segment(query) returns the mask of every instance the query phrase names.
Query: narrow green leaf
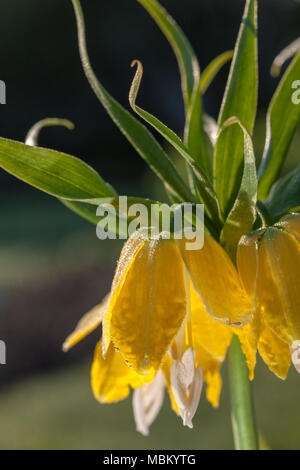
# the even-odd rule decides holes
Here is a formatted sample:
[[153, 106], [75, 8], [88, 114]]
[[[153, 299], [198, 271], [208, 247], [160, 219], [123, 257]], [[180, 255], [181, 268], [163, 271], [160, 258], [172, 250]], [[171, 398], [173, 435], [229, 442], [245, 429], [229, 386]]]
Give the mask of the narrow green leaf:
[[251, 230], [255, 221], [256, 217], [257, 185], [256, 163], [252, 140], [250, 135], [240, 121], [236, 118], [231, 118], [224, 123], [221, 132], [230, 125], [238, 125], [243, 134], [244, 142], [244, 162], [242, 179], [236, 200], [225, 222], [221, 235], [221, 242], [234, 260], [237, 245], [242, 235], [243, 235]]
[[206, 174], [198, 162], [192, 158], [183, 142], [175, 133], [159, 120], [151, 114], [136, 105], [136, 99], [142, 78], [143, 70], [142, 65], [140, 61], [134, 60], [132, 66], [137, 65], [137, 68], [135, 76], [133, 80], [129, 95], [130, 104], [133, 110], [147, 122], [153, 126], [175, 149], [185, 160], [190, 167], [194, 172], [198, 180], [197, 188], [201, 199], [205, 205], [210, 214], [217, 218], [219, 217], [219, 209], [217, 199], [213, 187]]
[[84, 19], [81, 5], [79, 0], [72, 0], [77, 22], [79, 48], [82, 65], [87, 78], [93, 90], [107, 112], [124, 135], [157, 175], [170, 187], [176, 192], [182, 200], [186, 201], [193, 200], [193, 196], [188, 187], [178, 173], [175, 167], [161, 147], [148, 130], [133, 116], [126, 110], [115, 100], [109, 94], [98, 80], [90, 64], [86, 46], [85, 29]]
[[202, 105], [202, 98], [200, 86], [200, 82], [198, 82], [198, 86], [196, 86], [192, 95], [186, 117], [186, 121], [184, 135], [184, 141], [192, 158], [202, 167], [210, 179], [212, 178], [212, 165], [209, 159], [205, 144], [204, 137]]
[[64, 153], [44, 148], [34, 147], [15, 141], [3, 138], [0, 138], [0, 167], [20, 179], [31, 185], [56, 197], [73, 200], [78, 200], [102, 197], [114, 196], [115, 194], [111, 187], [105, 183], [98, 173], [80, 159]]
[[[65, 127], [70, 130], [74, 130], [74, 125], [71, 121], [63, 119], [57, 118], [47, 118], [40, 121], [33, 125], [31, 129], [29, 130], [25, 139], [25, 144], [32, 146], [38, 146], [38, 141], [40, 132], [44, 127], [53, 126], [61, 126]], [[96, 216], [96, 210], [95, 206], [85, 202], [80, 202], [70, 201], [63, 199], [59, 199], [63, 204], [84, 218], [95, 224], [98, 222], [98, 218]], [[116, 192], [111, 186], [106, 183], [109, 188], [111, 188], [111, 194], [116, 194]], [[90, 201], [89, 199], [86, 201]]]
[[267, 115], [267, 128], [265, 148], [261, 164], [258, 172], [259, 178], [259, 198], [263, 200], [266, 198], [273, 184], [280, 173], [281, 169], [286, 157], [293, 137], [297, 127], [300, 122], [300, 104], [293, 103], [292, 98], [294, 90], [292, 89], [293, 82], [300, 79], [300, 51], [291, 63], [283, 76], [271, 101]]
[[[249, 134], [252, 134], [253, 127], [255, 119], [257, 104], [257, 20], [256, 16], [257, 4], [256, 0], [247, 0], [243, 18], [235, 48], [228, 80], [219, 116], [218, 123], [220, 128], [227, 119], [233, 116], [237, 117], [245, 127]], [[231, 126], [219, 135], [219, 144], [216, 148], [214, 162], [214, 172], [216, 192], [221, 206], [222, 213], [227, 216], [235, 200], [240, 186], [243, 168], [243, 139], [240, 131], [237, 126]]]
[[[87, 203], [77, 202], [66, 200], [60, 200], [64, 205], [95, 225], [105, 226], [109, 216], [109, 214], [101, 219], [101, 217], [96, 215], [96, 206]], [[128, 197], [128, 206], [136, 203], [145, 205], [148, 209], [150, 215], [151, 211], [151, 205], [156, 204], [160, 205], [163, 204], [157, 201], [152, 201], [147, 199]], [[208, 230], [211, 235], [217, 239], [218, 239], [218, 235], [215, 227], [210, 220], [206, 216], [205, 221], [205, 229]], [[118, 199], [106, 199], [105, 202], [106, 204], [109, 200], [111, 204], [115, 206], [117, 218], [124, 220], [124, 213], [120, 212], [118, 204]], [[127, 236], [128, 225], [133, 219], [133, 217], [127, 217], [127, 225], [124, 224], [123, 230], [121, 231], [121, 235]], [[116, 235], [120, 236], [120, 228], [119, 224], [117, 225]], [[180, 205], [177, 201], [173, 200], [171, 204], [176, 204]], [[111, 213], [111, 217], [115, 217], [115, 213]], [[150, 221], [148, 225], [150, 227]], [[192, 223], [194, 222], [192, 219]]]
[[207, 90], [207, 89], [218, 73], [225, 64], [232, 59], [233, 55], [233, 51], [229, 50], [219, 55], [214, 59], [211, 61], [209, 65], [205, 68], [201, 74], [200, 81], [200, 86], [202, 94], [204, 94]]
[[[128, 238], [128, 224], [134, 220], [134, 216], [128, 216], [128, 209], [135, 204], [141, 205], [148, 210], [143, 221], [143, 225], [149, 227], [151, 226], [151, 212], [153, 205], [162, 206], [161, 202], [143, 198], [133, 197], [126, 197], [126, 203], [120, 203], [122, 198], [100, 198], [97, 200], [88, 200], [84, 202], [77, 202], [66, 200], [60, 200], [64, 205], [76, 213], [94, 224], [102, 227], [107, 230], [106, 224], [109, 222], [110, 227], [117, 229], [110, 232], [124, 239]], [[97, 210], [100, 206], [105, 210], [105, 216], [97, 215]], [[139, 211], [138, 216], [140, 217], [141, 213]]]
[[274, 220], [278, 219], [288, 211], [295, 210], [300, 207], [300, 164], [294, 170], [283, 177], [274, 185], [268, 197], [264, 202], [270, 214]]
[[136, 72], [130, 89], [129, 96], [129, 101], [130, 105], [134, 112], [135, 112], [158, 131], [175, 149], [178, 152], [188, 161], [192, 159], [186, 147], [178, 135], [154, 116], [136, 105], [136, 100], [139, 90], [143, 74], [143, 67], [141, 62], [137, 60], [134, 60], [131, 65], [133, 68], [136, 64], [137, 66]]
[[182, 88], [185, 105], [187, 111], [195, 85], [197, 85], [200, 77], [200, 69], [196, 55], [188, 40], [180, 28], [174, 20], [160, 4], [155, 0], [138, 0], [139, 3], [142, 4], [156, 22], [168, 40], [176, 56], [180, 71]]
[[205, 128], [206, 122], [205, 116], [203, 113], [202, 95], [204, 94], [211, 82], [224, 64], [233, 57], [233, 51], [227, 51], [215, 58], [202, 73], [198, 85], [194, 87], [194, 88], [186, 118], [185, 133], [184, 140], [191, 155], [203, 168], [211, 180], [212, 178], [212, 159], [209, 154], [206, 144], [204, 133], [208, 130]]

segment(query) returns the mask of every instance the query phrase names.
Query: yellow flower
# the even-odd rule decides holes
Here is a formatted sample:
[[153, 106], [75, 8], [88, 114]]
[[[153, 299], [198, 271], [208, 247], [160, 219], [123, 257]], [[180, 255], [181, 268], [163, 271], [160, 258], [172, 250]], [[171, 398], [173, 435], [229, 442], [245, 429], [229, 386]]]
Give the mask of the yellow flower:
[[237, 259], [238, 268], [248, 294], [253, 300], [255, 307], [254, 315], [250, 326], [257, 343], [258, 351], [270, 369], [281, 378], [286, 378], [291, 361], [291, 357], [296, 369], [300, 370], [300, 249], [300, 215], [292, 214], [283, 219], [273, 227], [257, 231], [242, 237], [238, 248]]
[[[203, 382], [207, 384], [206, 395], [212, 406], [218, 406], [222, 383], [220, 369], [232, 337], [232, 326], [246, 324], [251, 318], [252, 306], [237, 271], [223, 248], [207, 234], [202, 250], [185, 250], [185, 239], [178, 241], [167, 239], [168, 234], [164, 233], [150, 240], [143, 231], [137, 231], [123, 247], [110, 292], [104, 302], [85, 315], [64, 344], [64, 351], [73, 346], [102, 322], [102, 339], [97, 345], [91, 372], [92, 389], [96, 398], [103, 403], [116, 401], [127, 397], [131, 387], [135, 390], [133, 396], [133, 406], [137, 429], [144, 434], [148, 433], [149, 427], [155, 418], [163, 401], [164, 390], [167, 386], [174, 411], [180, 415], [185, 425], [192, 427], [192, 420], [199, 403]], [[248, 338], [244, 341], [241, 328], [237, 328], [249, 364], [254, 361], [248, 353], [253, 354], [253, 349], [246, 350]]]

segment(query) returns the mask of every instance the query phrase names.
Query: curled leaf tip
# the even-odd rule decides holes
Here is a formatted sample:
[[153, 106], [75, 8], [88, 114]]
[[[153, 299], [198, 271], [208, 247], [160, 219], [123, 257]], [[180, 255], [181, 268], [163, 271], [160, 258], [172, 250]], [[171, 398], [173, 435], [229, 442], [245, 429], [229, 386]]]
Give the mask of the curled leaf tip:
[[38, 142], [38, 138], [41, 130], [45, 127], [54, 126], [62, 126], [72, 131], [75, 127], [74, 123], [70, 121], [65, 119], [55, 118], [46, 118], [34, 124], [28, 132], [25, 139], [25, 144], [28, 145], [32, 146], [36, 146]]
[[232, 116], [228, 118], [219, 129], [217, 136], [218, 137], [224, 130], [232, 125], [236, 124], [239, 125], [242, 130], [246, 135], [250, 136], [250, 135], [245, 127], [239, 118], [235, 116]]
[[272, 65], [270, 71], [271, 76], [275, 78], [278, 77], [281, 72], [281, 69], [285, 62], [289, 59], [293, 57], [300, 49], [300, 38], [295, 39], [290, 45], [285, 48], [278, 54], [274, 60]]
[[133, 67], [137, 66], [136, 72], [134, 77], [132, 83], [129, 94], [129, 101], [130, 105], [135, 112], [136, 110], [136, 106], [135, 104], [137, 95], [139, 91], [140, 86], [143, 74], [143, 67], [142, 62], [136, 59], [131, 62], [131, 67]]

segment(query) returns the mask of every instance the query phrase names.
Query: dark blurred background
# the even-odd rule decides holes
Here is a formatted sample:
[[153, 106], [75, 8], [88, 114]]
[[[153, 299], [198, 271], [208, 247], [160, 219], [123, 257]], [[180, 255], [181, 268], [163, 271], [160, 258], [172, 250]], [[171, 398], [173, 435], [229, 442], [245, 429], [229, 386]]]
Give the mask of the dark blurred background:
[[[142, 177], [145, 166], [106, 115], [91, 90], [82, 72], [77, 49], [75, 24], [71, 1], [51, 0], [40, 2], [33, 0], [9, 0], [1, 2], [1, 79], [7, 83], [7, 105], [1, 107], [1, 135], [22, 141], [30, 126], [42, 118], [55, 116], [68, 118], [76, 124], [76, 131], [71, 134], [62, 129], [49, 129], [42, 134], [41, 145], [57, 148], [81, 157], [96, 167], [106, 179], [117, 185], [136, 184], [137, 179]], [[183, 106], [176, 60], [166, 40], [145, 10], [134, 0], [115, 0], [105, 1], [90, 0], [82, 2], [86, 18], [89, 53], [95, 70], [105, 86], [121, 103], [128, 107], [128, 93], [133, 74], [129, 64], [135, 57], [143, 61], [145, 73], [139, 101], [176, 131], [180, 132], [183, 125]], [[202, 69], [218, 54], [233, 47], [237, 34], [244, 5], [244, 0], [187, 0], [183, 2], [175, 0], [166, 0], [162, 3], [173, 15], [186, 33], [198, 55]], [[260, 108], [266, 109], [277, 82], [269, 74], [269, 69], [275, 55], [299, 35], [300, 5], [293, 0], [260, 0], [259, 8]], [[228, 71], [228, 66], [219, 75], [205, 97], [206, 110], [216, 118], [222, 96]], [[10, 191], [25, 190], [22, 186], [6, 175], [1, 174], [1, 186]]]
[[[1, 171], [0, 224], [0, 338], [7, 342], [7, 365], [0, 367], [0, 448], [175, 448], [232, 448], [230, 429], [228, 396], [225, 392], [220, 411], [213, 411], [203, 402], [198, 414], [197, 431], [182, 430], [178, 419], [165, 408], [161, 418], [149, 441], [136, 436], [128, 401], [114, 407], [103, 407], [94, 402], [89, 389], [88, 369], [94, 345], [99, 335], [98, 331], [76, 349], [65, 356], [61, 351], [61, 344], [82, 314], [101, 300], [109, 288], [121, 244], [117, 241], [100, 242], [96, 238], [94, 227], [70, 212], [57, 201], [39, 192]], [[145, 164], [119, 132], [96, 99], [83, 74], [78, 54], [75, 22], [71, 1], [2, 0], [0, 6], [1, 37], [0, 46], [1, 65], [0, 79], [5, 81], [7, 88], [7, 104], [1, 106], [0, 136], [23, 141], [31, 125], [46, 117], [61, 117], [73, 121], [76, 127], [72, 132], [62, 128], [47, 128], [41, 132], [40, 145], [60, 150], [78, 156], [90, 164], [123, 195], [162, 196], [162, 186], [153, 178]], [[145, 10], [134, 0], [90, 0], [82, 2], [86, 19], [89, 54], [97, 75], [110, 93], [128, 108], [128, 93], [133, 75], [130, 63], [135, 57], [144, 63], [144, 78], [138, 102], [180, 134], [184, 121], [179, 75], [175, 58], [166, 40]], [[217, 54], [234, 47], [245, 0], [162, 0], [163, 4], [182, 27], [197, 52], [202, 70]], [[259, 109], [255, 140], [258, 159], [262, 154], [265, 129], [265, 111], [278, 81], [270, 77], [269, 69], [276, 54], [300, 35], [300, 4], [293, 0], [260, 0], [259, 5], [259, 54], [260, 76]], [[294, 411], [300, 382], [293, 370], [287, 383], [280, 383], [260, 364], [256, 385], [262, 430], [267, 444], [277, 448], [300, 448], [299, 424], [300, 414]], [[204, 103], [207, 112], [217, 117], [229, 69], [226, 65], [205, 95]], [[297, 161], [300, 136], [296, 135], [285, 171]], [[265, 398], [272, 393], [272, 406]]]

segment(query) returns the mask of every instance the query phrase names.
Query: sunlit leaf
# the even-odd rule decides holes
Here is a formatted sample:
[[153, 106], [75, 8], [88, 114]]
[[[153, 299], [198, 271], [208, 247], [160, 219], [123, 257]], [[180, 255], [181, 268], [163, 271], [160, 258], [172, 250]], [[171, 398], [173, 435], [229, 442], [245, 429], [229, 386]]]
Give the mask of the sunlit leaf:
[[212, 164], [209, 158], [205, 144], [204, 135], [203, 119], [202, 98], [200, 86], [200, 82], [198, 82], [198, 86], [196, 86], [192, 95], [186, 117], [184, 136], [185, 143], [191, 156], [204, 170], [207, 176], [211, 179], [212, 177]]
[[264, 202], [270, 214], [275, 220], [279, 218], [283, 215], [288, 211], [295, 210], [300, 208], [300, 164], [294, 170], [283, 177], [277, 181], [277, 182], [273, 187], [268, 197]]
[[31, 146], [15, 141], [3, 138], [0, 138], [0, 166], [8, 172], [29, 184], [56, 197], [65, 199], [78, 200], [114, 196], [115, 194], [111, 187], [107, 185], [97, 172], [81, 160], [68, 154], [44, 148]]
[[271, 101], [267, 115], [267, 131], [265, 147], [262, 161], [258, 172], [259, 178], [259, 198], [262, 199], [266, 198], [272, 186], [279, 174], [288, 152], [293, 137], [300, 120], [300, 105], [293, 102], [292, 95], [296, 91], [292, 88], [294, 81], [300, 80], [300, 51], [291, 63], [283, 76]]
[[255, 221], [256, 217], [257, 184], [256, 163], [252, 140], [246, 129], [237, 118], [231, 118], [223, 124], [222, 133], [227, 126], [238, 125], [243, 133], [244, 143], [244, 160], [243, 173], [241, 183], [236, 200], [225, 222], [221, 235], [221, 241], [224, 246], [233, 259], [235, 258], [235, 253], [237, 245], [242, 235], [243, 235], [251, 230]]
[[[235, 48], [228, 80], [219, 116], [218, 123], [220, 128], [227, 119], [233, 116], [237, 117], [245, 127], [249, 134], [252, 134], [256, 114], [257, 102], [257, 23], [256, 14], [257, 4], [256, 0], [247, 0], [244, 14]], [[220, 144], [216, 147], [214, 165], [215, 188], [223, 214], [227, 216], [236, 198], [241, 182], [243, 167], [243, 150], [244, 144], [242, 136], [238, 126], [231, 126], [219, 135]]]
[[197, 188], [201, 199], [208, 209], [209, 213], [218, 217], [219, 213], [218, 203], [215, 194], [214, 189], [207, 176], [201, 167], [199, 163], [192, 158], [183, 142], [175, 133], [159, 120], [151, 114], [136, 105], [136, 99], [142, 78], [143, 70], [141, 62], [135, 60], [132, 65], [137, 65], [137, 69], [131, 88], [129, 95], [129, 99], [132, 109], [140, 116], [155, 128], [177, 151], [185, 160], [195, 173], [198, 180]]
[[[149, 199], [134, 197], [129, 197], [119, 196], [121, 197], [107, 198], [102, 198], [90, 200], [86, 200], [85, 202], [77, 202], [66, 200], [60, 200], [64, 205], [76, 213], [99, 227], [107, 228], [107, 224], [112, 229], [111, 233], [115, 234], [124, 239], [128, 238], [128, 228], [130, 223], [138, 216], [141, 223], [140, 227], [151, 227], [153, 220], [151, 219], [152, 213], [154, 207], [160, 208], [162, 204], [161, 202]], [[135, 215], [128, 215], [130, 210], [132, 211], [135, 207], [137, 211]], [[143, 210], [145, 210], [144, 217], [139, 211], [139, 207], [143, 206]], [[103, 215], [99, 215], [98, 208], [102, 208], [103, 212], [101, 211]], [[157, 219], [158, 223], [160, 223], [160, 219]], [[170, 207], [170, 215], [172, 211]]]

